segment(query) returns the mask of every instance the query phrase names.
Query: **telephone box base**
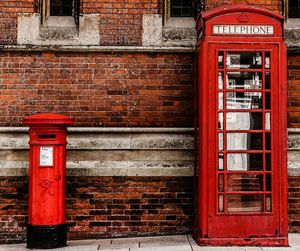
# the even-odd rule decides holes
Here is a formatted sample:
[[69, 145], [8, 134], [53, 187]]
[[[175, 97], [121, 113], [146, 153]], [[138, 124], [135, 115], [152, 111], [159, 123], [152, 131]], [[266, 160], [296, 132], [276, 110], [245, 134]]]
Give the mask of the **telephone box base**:
[[271, 237], [251, 238], [199, 238], [193, 237], [197, 244], [201, 246], [275, 246], [273, 247], [279, 246], [283, 247], [288, 246], [288, 238], [286, 237]]
[[65, 247], [67, 244], [67, 226], [66, 224], [62, 224], [60, 225], [46, 226], [42, 226], [28, 225], [27, 228], [27, 248], [32, 249], [50, 249], [54, 248]]

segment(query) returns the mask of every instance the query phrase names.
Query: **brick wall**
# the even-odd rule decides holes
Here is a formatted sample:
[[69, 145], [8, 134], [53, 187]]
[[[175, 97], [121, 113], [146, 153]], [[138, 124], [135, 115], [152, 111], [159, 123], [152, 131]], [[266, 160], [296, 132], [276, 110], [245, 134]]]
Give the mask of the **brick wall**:
[[300, 55], [292, 55], [288, 57], [288, 127], [300, 127]]
[[[54, 112], [66, 114], [75, 118], [78, 126], [192, 126], [193, 114], [193, 83], [193, 54], [175, 53], [90, 53], [86, 54], [80, 53], [41, 53], [37, 52], [25, 53], [2, 52], [0, 58], [0, 126], [21, 126], [23, 116], [39, 112]], [[288, 127], [300, 127], [300, 103], [299, 99], [300, 89], [300, 56], [291, 54], [288, 58]]]
[[289, 198], [288, 202], [289, 214], [289, 227], [290, 225], [289, 231], [299, 233], [300, 231], [300, 177], [298, 176], [291, 176], [293, 177], [289, 177]]
[[25, 229], [27, 222], [27, 207], [28, 191], [28, 187], [27, 178], [23, 177], [13, 177], [15, 178], [0, 177], [0, 243], [9, 243], [24, 242], [26, 236]]
[[[193, 177], [67, 177], [67, 222], [69, 226], [69, 239], [95, 238], [168, 234], [181, 234], [191, 232], [193, 209], [192, 201], [193, 195]], [[26, 238], [28, 182], [26, 177], [0, 177], [0, 243], [9, 243], [24, 242]], [[300, 232], [300, 176], [289, 176], [289, 232]]]
[[95, 53], [80, 53], [2, 52], [0, 56], [0, 126], [21, 126], [23, 117], [29, 114], [51, 112], [64, 114], [75, 118], [76, 126], [136, 126], [191, 127], [193, 119], [193, 53], [187, 53]]
[[19, 13], [33, 13], [34, 9], [34, 0], [7, 0], [5, 1], [1, 1], [0, 4], [0, 44], [16, 44], [17, 42], [17, 18]]
[[161, 13], [162, 0], [154, 0], [150, 1], [146, 0], [137, 0], [127, 1], [121, 0], [113, 1], [106, 0], [102, 1], [84, 1], [82, 10], [84, 14], [96, 13], [100, 13], [100, 29], [101, 45], [142, 45], [142, 26], [143, 14], [157, 14]]
[[271, 0], [267, 1], [263, 0], [249, 0], [245, 1], [237, 0], [210, 0], [206, 1], [206, 8], [209, 9], [219, 6], [223, 5], [242, 4], [246, 4], [255, 5], [261, 7], [267, 8], [271, 10], [279, 13], [282, 14], [283, 6], [283, 0]]
[[[191, 232], [191, 223], [193, 211], [192, 200], [193, 178], [188, 177], [73, 177], [67, 177], [67, 222], [69, 226], [69, 239], [114, 237], [121, 236], [161, 235], [166, 234], [181, 234]], [[1, 203], [0, 210], [0, 243], [7, 243], [24, 242], [26, 237], [27, 209], [27, 196], [28, 192], [27, 187], [27, 178], [23, 177], [0, 177], [1, 188], [0, 199]]]
[[67, 218], [71, 226], [69, 236], [72, 238], [90, 238], [120, 236], [154, 235], [165, 234], [187, 233], [191, 231], [191, 220], [193, 212], [192, 199], [193, 177], [178, 177], [176, 178], [164, 177], [87, 177], [85, 178], [73, 178], [69, 179], [67, 206]]
[[[113, 1], [103, 0], [101, 1], [85, 0], [82, 3], [81, 13], [85, 14], [100, 13], [100, 29], [101, 45], [142, 45], [142, 26], [143, 14], [162, 14], [162, 0], [154, 0], [150, 1], [146, 0], [135, 0], [127, 1], [121, 0]], [[17, 44], [17, 18], [19, 14], [38, 12], [39, 8], [39, 1], [37, 0], [20, 1], [14, 0], [0, 1], [0, 44]], [[229, 4], [238, 4], [243, 3], [254, 4], [258, 6], [265, 7], [277, 12], [282, 13], [282, 0], [264, 1], [257, 1], [251, 0], [247, 1], [233, 0], [209, 0], [206, 5], [206, 9], [210, 9], [217, 6]]]
[[[150, 1], [146, 0], [140, 0], [126, 1], [122, 0], [112, 1], [105, 0], [99, 1], [93, 1], [83, 0], [81, 10], [82, 14], [100, 13], [100, 27], [101, 45], [142, 45], [142, 24], [143, 14], [156, 14], [161, 13], [162, 5], [161, 0], [154, 0]], [[39, 0], [24, 0], [20, 1], [14, 0], [10, 0], [6, 1], [1, 1], [0, 6], [0, 44], [17, 44], [17, 20], [18, 14], [31, 13], [38, 13], [39, 7]]]

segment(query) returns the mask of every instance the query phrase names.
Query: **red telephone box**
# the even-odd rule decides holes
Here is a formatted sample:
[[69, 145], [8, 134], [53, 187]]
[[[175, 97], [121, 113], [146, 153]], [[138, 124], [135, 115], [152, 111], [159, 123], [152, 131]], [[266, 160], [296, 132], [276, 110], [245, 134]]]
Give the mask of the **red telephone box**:
[[196, 121], [196, 133], [197, 164], [195, 170], [195, 186], [196, 192], [194, 237], [199, 245], [249, 245], [284, 246], [288, 245], [287, 202], [287, 138], [286, 133], [287, 129], [286, 90], [286, 47], [282, 36], [283, 16], [265, 9], [243, 5], [221, 7], [202, 13], [197, 22], [198, 40], [197, 51], [197, 81], [195, 93]]
[[66, 127], [74, 123], [73, 119], [63, 115], [53, 114], [40, 114], [29, 116], [24, 118], [24, 123], [30, 126], [29, 135], [30, 133], [30, 149], [29, 188], [28, 218], [27, 235], [27, 248], [37, 248], [41, 249], [48, 248], [56, 248], [66, 246], [67, 236], [67, 226], [65, 223], [65, 202], [66, 194], [65, 190], [66, 170]]

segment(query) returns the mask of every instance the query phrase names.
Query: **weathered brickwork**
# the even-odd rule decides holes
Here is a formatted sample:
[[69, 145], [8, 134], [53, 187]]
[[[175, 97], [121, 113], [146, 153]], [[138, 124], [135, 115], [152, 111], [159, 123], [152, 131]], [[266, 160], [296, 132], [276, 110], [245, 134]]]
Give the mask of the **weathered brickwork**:
[[[100, 30], [100, 45], [142, 45], [143, 21], [143, 14], [162, 14], [163, 0], [135, 0], [127, 1], [123, 0], [111, 1], [106, 0], [96, 1], [93, 0], [89, 1], [86, 0], [82, 1], [81, 12], [83, 14], [89, 14], [100, 13], [100, 20], [99, 24]], [[17, 44], [17, 19], [19, 14], [39, 12], [39, 1], [37, 0], [20, 1], [14, 0], [0, 2], [0, 44]], [[206, 9], [210, 9], [214, 7], [229, 4], [237, 4], [246, 3], [268, 8], [279, 13], [282, 13], [283, 0], [257, 1], [251, 0], [247, 1], [233, 0], [213, 0], [209, 1], [206, 1]]]
[[[99, 25], [100, 27], [101, 45], [142, 45], [142, 26], [143, 14], [158, 14], [162, 12], [162, 5], [161, 0], [154, 0], [150, 1], [146, 0], [139, 0], [127, 1], [121, 0], [113, 1], [104, 0], [100, 1], [82, 1], [81, 12], [83, 14], [87, 14], [100, 13], [100, 21]], [[31, 13], [38, 13], [39, 7], [39, 1], [37, 0], [20, 1], [14, 0], [7, 1], [1, 1], [0, 6], [0, 44], [17, 44], [17, 22], [18, 14]]]
[[16, 44], [17, 42], [17, 18], [19, 13], [33, 13], [34, 11], [34, 0], [19, 0], [21, 1], [13, 0], [8, 0], [4, 1], [0, 1], [0, 44]]
[[[69, 226], [69, 239], [128, 236], [179, 234], [187, 233], [191, 232], [193, 208], [192, 198], [193, 181], [193, 177], [73, 177], [67, 177], [67, 223]], [[2, 177], [0, 180], [1, 188], [0, 199], [1, 203], [0, 210], [0, 243], [24, 242], [26, 237], [28, 182], [27, 178], [23, 177]]]
[[288, 57], [288, 127], [300, 127], [300, 55], [294, 55]]
[[244, 4], [256, 5], [257, 6], [267, 8], [271, 10], [279, 13], [282, 14], [282, 12], [283, 0], [267, 0], [269, 1], [261, 0], [249, 0], [245, 1], [239, 0], [208, 0], [210, 1], [206, 1], [206, 8], [209, 9], [219, 6], [224, 5]]
[[17, 32], [16, 34], [17, 26], [17, 19], [15, 14], [8, 14], [0, 13], [0, 44], [16, 44], [17, 38]]
[[193, 54], [185, 53], [167, 54], [153, 53], [149, 54], [139, 53], [41, 53], [37, 52], [29, 53], [6, 52], [0, 54], [0, 126], [21, 126], [23, 117], [28, 114], [51, 112], [64, 114], [74, 118], [77, 126], [138, 126], [191, 127], [193, 119]]
[[290, 228], [289, 229], [290, 232], [300, 232], [300, 177], [298, 176], [292, 176], [294, 177], [289, 177], [289, 197], [288, 201], [289, 215], [289, 224]]
[[70, 178], [68, 183], [67, 216], [68, 221], [71, 226], [69, 236], [72, 238], [89, 238], [119, 236], [129, 236], [148, 235], [186, 233], [191, 231], [191, 222], [193, 211], [192, 199], [193, 177], [178, 177], [176, 178], [164, 177], [87, 177], [85, 178]]
[[138, 0], [126, 1], [122, 0], [112, 1], [105, 0], [103, 1], [84, 1], [82, 10], [84, 14], [96, 13], [100, 13], [100, 29], [101, 45], [142, 45], [142, 26], [143, 14], [157, 14], [161, 13], [162, 0], [154, 0], [150, 1], [146, 0]]
[[[69, 239], [96, 238], [128, 236], [186, 233], [191, 232], [193, 209], [193, 177], [67, 177], [67, 222], [69, 226]], [[10, 243], [23, 242], [26, 238], [28, 183], [27, 177], [0, 177], [0, 243]], [[300, 232], [300, 177], [293, 177], [289, 176], [289, 232]]]
[[0, 243], [9, 243], [24, 242], [26, 235], [26, 226], [28, 218], [27, 216], [28, 190], [28, 185], [27, 178], [23, 177], [14, 177], [10, 178], [6, 177], [0, 177]]

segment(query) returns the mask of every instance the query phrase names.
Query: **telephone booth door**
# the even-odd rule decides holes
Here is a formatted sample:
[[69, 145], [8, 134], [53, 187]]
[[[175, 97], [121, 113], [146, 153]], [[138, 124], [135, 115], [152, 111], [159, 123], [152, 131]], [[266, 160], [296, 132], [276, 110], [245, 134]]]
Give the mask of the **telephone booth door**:
[[[286, 66], [285, 46], [281, 38], [262, 34], [234, 34], [226, 35], [230, 30], [234, 33], [244, 29], [253, 30], [262, 25], [272, 27], [273, 34], [281, 23], [277, 14], [270, 15], [270, 11], [244, 6], [225, 9], [220, 8], [203, 14], [201, 23], [204, 33], [198, 48], [198, 61], [199, 81], [196, 89], [198, 98], [196, 102], [198, 127], [197, 134], [198, 159], [195, 174], [197, 195], [196, 204], [194, 235], [197, 242], [202, 245], [263, 245], [270, 246], [287, 245], [287, 197], [286, 150], [286, 97], [285, 89], [286, 79], [285, 70]], [[247, 17], [247, 24], [238, 20]], [[226, 34], [218, 34], [223, 30]]]

